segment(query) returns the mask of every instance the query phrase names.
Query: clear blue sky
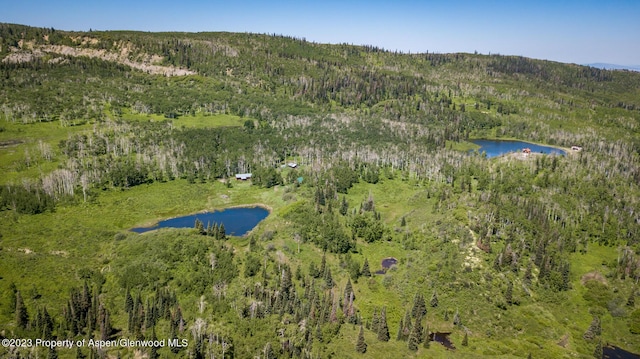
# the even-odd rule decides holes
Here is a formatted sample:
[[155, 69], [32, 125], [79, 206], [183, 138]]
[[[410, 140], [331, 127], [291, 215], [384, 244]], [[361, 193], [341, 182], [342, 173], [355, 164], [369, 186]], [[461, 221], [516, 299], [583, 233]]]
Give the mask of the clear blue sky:
[[323, 1], [293, 0], [265, 2], [248, 0], [154, 0], [110, 0], [0, 0], [0, 21], [68, 30], [132, 30], [155, 31], [217, 31], [273, 33], [302, 37], [315, 42], [365, 44], [407, 52], [472, 52], [517, 55], [564, 62], [581, 63], [605, 62], [626, 65], [640, 65], [640, 0], [525, 0], [457, 0], [421, 1], [403, 0], [393, 1]]

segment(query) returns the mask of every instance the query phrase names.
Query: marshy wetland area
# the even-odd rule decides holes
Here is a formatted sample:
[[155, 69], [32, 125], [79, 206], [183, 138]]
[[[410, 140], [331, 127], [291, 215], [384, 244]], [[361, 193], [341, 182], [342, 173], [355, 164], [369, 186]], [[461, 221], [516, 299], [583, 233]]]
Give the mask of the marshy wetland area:
[[[640, 354], [640, 102], [640, 74], [511, 56], [471, 54], [405, 54], [364, 46], [318, 44], [294, 37], [240, 33], [163, 33], [124, 31], [73, 32], [0, 23], [0, 340], [0, 357], [7, 358], [255, 358], [601, 358], [615, 348]], [[158, 345], [56, 348], [16, 345], [36, 341], [149, 341]]]

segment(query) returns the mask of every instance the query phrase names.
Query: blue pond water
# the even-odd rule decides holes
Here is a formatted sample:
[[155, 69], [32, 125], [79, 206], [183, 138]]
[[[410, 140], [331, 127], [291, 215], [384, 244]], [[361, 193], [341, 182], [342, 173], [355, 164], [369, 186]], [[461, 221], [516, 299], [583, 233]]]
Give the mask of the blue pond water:
[[487, 157], [491, 158], [512, 152], [520, 152], [525, 148], [529, 148], [532, 153], [539, 153], [552, 154], [565, 155], [565, 151], [552, 147], [544, 146], [521, 141], [497, 140], [489, 140], [479, 139], [470, 141], [480, 146], [478, 153], [485, 152]]
[[603, 348], [603, 358], [608, 359], [640, 359], [640, 354], [635, 354], [624, 350], [618, 347], [612, 345], [608, 345]]
[[269, 211], [261, 207], [253, 207], [249, 208], [230, 208], [220, 211], [199, 213], [191, 215], [164, 220], [151, 227], [142, 227], [132, 228], [131, 231], [138, 233], [142, 233], [162, 228], [194, 228], [196, 219], [202, 221], [205, 227], [209, 224], [224, 224], [227, 235], [242, 236], [251, 230], [261, 221], [269, 215]]

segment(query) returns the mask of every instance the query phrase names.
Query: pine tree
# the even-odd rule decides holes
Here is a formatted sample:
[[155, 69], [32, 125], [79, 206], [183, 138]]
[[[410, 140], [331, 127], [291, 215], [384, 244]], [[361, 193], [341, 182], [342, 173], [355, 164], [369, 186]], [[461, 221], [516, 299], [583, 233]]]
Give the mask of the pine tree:
[[583, 335], [584, 340], [589, 340], [589, 341], [594, 339], [601, 334], [601, 328], [600, 319], [596, 316], [594, 316], [592, 321], [589, 327], [585, 332]]
[[439, 303], [436, 291], [434, 289], [430, 303], [431, 307], [435, 308], [436, 307], [437, 307]]
[[597, 342], [593, 353], [595, 358], [599, 359], [603, 358], [603, 349], [602, 342], [601, 340], [597, 340], [599, 341]]
[[360, 353], [366, 353], [367, 347], [367, 345], [364, 338], [364, 334], [362, 325], [361, 324], [356, 346], [356, 351]]
[[507, 304], [511, 305], [513, 302], [513, 285], [511, 281], [509, 281], [507, 285], [507, 288], [505, 294], [505, 299], [507, 303]]
[[635, 296], [636, 288], [634, 287], [631, 291], [627, 301], [627, 306], [629, 306], [633, 308], [635, 305]]
[[325, 280], [326, 288], [332, 288], [334, 284], [333, 279], [331, 273], [331, 271], [328, 267], [325, 272], [324, 278]]
[[125, 301], [125, 311], [128, 313], [133, 310], [133, 298], [130, 293], [129, 289], [126, 290]]
[[369, 267], [368, 259], [366, 257], [362, 268], [361, 273], [362, 276], [371, 277], [371, 273]]
[[291, 287], [292, 289], [291, 272], [289, 266], [285, 266], [282, 270], [280, 286], [280, 291], [283, 301], [288, 301], [290, 297]]
[[369, 329], [372, 331], [377, 333], [379, 326], [379, 319], [376, 308], [374, 308], [372, 316], [371, 324]]
[[408, 344], [407, 344], [409, 349], [413, 351], [416, 351], [422, 339], [423, 332], [422, 331], [421, 321], [419, 320], [415, 320], [411, 331], [409, 335]]
[[15, 312], [16, 324], [18, 328], [25, 329], [27, 327], [29, 320], [27, 309], [23, 301], [20, 291], [16, 291], [16, 301]]
[[405, 313], [404, 321], [403, 336], [404, 338], [408, 338], [412, 328], [412, 323], [410, 310]]
[[466, 331], [465, 332], [461, 345], [464, 346], [468, 346], [468, 335]]
[[453, 324], [458, 326], [462, 325], [461, 320], [457, 309], [455, 315], [454, 313]]
[[42, 321], [41, 329], [42, 333], [42, 338], [46, 340], [48, 340], [52, 339], [52, 335], [54, 327], [54, 325], [53, 321], [48, 312], [46, 306], [43, 308]]
[[404, 340], [404, 326], [403, 321], [401, 318], [399, 325], [398, 331], [397, 333], [396, 340]]
[[426, 308], [426, 304], [424, 298], [421, 294], [416, 294], [414, 298], [414, 302], [411, 314], [413, 318], [420, 320], [427, 312]]
[[351, 295], [352, 292], [353, 294], [353, 289], [352, 284], [349, 278], [348, 279], [347, 284], [346, 284], [344, 292], [345, 292], [345, 297], [347, 297]]
[[197, 231], [197, 232], [201, 234], [205, 234], [205, 232], [204, 225], [202, 221], [198, 219], [196, 219], [195, 222], [194, 227]]
[[342, 216], [346, 215], [348, 211], [348, 203], [345, 196], [343, 196], [341, 206], [339, 211]]
[[430, 329], [428, 325], [427, 325], [424, 330], [423, 339], [423, 344], [424, 348], [429, 348], [430, 346]]
[[380, 314], [378, 329], [377, 333], [378, 335], [378, 340], [387, 342], [390, 338], [389, 331], [386, 319], [386, 308], [383, 308]]
[[[155, 359], [159, 358], [158, 349], [159, 348], [155, 346], [151, 346], [149, 350], [150, 350], [149, 355], [149, 359]], [[155, 327], [156, 326], [152, 327], [152, 335], [150, 339], [152, 341], [156, 341], [157, 339], [156, 330], [155, 332]]]

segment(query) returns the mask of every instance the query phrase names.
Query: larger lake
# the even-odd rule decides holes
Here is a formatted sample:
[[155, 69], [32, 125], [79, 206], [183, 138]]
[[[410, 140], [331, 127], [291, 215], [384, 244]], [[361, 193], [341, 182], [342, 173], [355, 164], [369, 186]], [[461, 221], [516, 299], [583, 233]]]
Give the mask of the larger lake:
[[210, 224], [224, 224], [225, 230], [228, 235], [239, 236], [243, 236], [269, 215], [269, 211], [261, 207], [239, 208], [230, 208], [220, 211], [206, 212], [168, 219], [159, 222], [155, 225], [150, 227], [142, 227], [132, 228], [131, 231], [138, 233], [142, 233], [162, 228], [194, 228], [196, 219], [198, 219], [203, 222], [205, 228]]
[[529, 148], [532, 153], [538, 153], [551, 154], [566, 155], [565, 151], [554, 147], [545, 146], [521, 141], [499, 140], [494, 140], [478, 139], [476, 140], [469, 141], [480, 146], [478, 153], [485, 152], [487, 157], [494, 157], [503, 155], [512, 152], [520, 152], [525, 148]]

